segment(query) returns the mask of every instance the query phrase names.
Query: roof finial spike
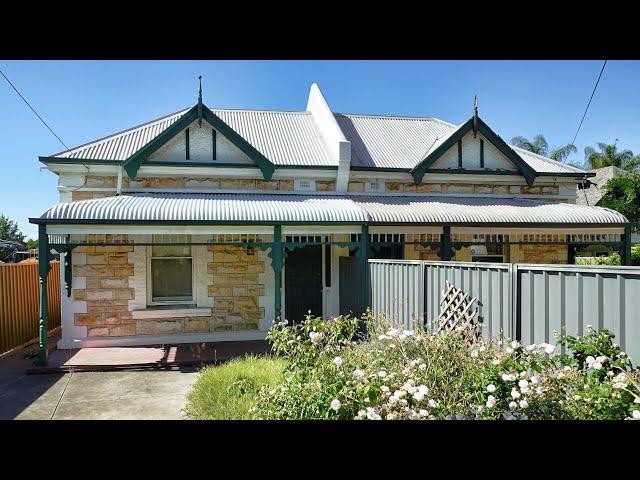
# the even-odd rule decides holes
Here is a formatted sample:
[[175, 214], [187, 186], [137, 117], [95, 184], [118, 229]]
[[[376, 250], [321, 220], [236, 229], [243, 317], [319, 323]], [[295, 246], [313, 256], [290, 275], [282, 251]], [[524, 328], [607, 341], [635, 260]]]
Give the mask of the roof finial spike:
[[198, 106], [198, 119], [199, 127], [203, 126], [202, 125], [202, 86], [201, 81], [202, 77], [201, 75], [197, 78], [199, 78], [199, 85]]
[[474, 95], [473, 119], [473, 126], [474, 138], [476, 137], [477, 133], [477, 128], [478, 112], [478, 108], [477, 95]]

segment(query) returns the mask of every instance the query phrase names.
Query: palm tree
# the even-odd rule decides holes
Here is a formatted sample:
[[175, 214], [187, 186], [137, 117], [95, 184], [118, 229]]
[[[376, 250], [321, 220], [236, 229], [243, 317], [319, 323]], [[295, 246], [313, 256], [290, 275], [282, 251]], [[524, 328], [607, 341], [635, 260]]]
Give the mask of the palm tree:
[[544, 136], [538, 133], [531, 141], [523, 137], [519, 136], [512, 138], [511, 143], [515, 146], [543, 156], [548, 156], [552, 159], [563, 163], [571, 153], [577, 153], [577, 148], [572, 144], [567, 144], [565, 146], [554, 148], [549, 155], [548, 150], [548, 144]]
[[584, 151], [585, 155], [585, 164], [592, 169], [614, 166], [621, 168], [628, 171], [636, 171], [640, 165], [640, 156], [634, 155], [632, 151], [627, 149], [618, 152], [617, 145], [618, 138], [613, 144], [598, 143], [599, 153], [593, 147], [586, 147]]
[[512, 145], [532, 152], [544, 156], [546, 156], [548, 152], [548, 144], [544, 136], [539, 134], [534, 137], [533, 141], [529, 141], [529, 140], [521, 136], [514, 137], [511, 141]]

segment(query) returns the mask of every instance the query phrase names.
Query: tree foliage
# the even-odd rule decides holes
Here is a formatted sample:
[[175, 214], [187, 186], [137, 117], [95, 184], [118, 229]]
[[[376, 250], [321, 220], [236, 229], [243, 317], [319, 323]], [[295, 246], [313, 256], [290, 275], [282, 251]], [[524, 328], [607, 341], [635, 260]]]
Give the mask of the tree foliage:
[[[0, 240], [19, 243], [20, 245], [24, 246], [25, 236], [20, 231], [16, 222], [13, 221], [3, 215], [0, 215]], [[9, 248], [0, 248], [0, 261], [6, 262], [11, 260], [14, 252], [14, 250]]]
[[629, 221], [634, 222], [640, 222], [640, 174], [631, 173], [629, 174], [621, 175], [613, 178], [608, 181], [603, 188], [604, 193], [598, 205], [618, 211], [626, 216]]
[[550, 152], [549, 149], [548, 143], [543, 135], [538, 134], [531, 140], [526, 139], [525, 137], [519, 136], [512, 138], [511, 143], [515, 146], [543, 156], [547, 156], [552, 159], [557, 161], [564, 162], [570, 154], [578, 152], [574, 144], [569, 144], [554, 148]]
[[618, 139], [612, 144], [608, 144], [600, 142], [597, 144], [599, 151], [589, 146], [584, 149], [585, 157], [585, 162], [588, 167], [592, 169], [602, 168], [610, 166], [615, 166], [628, 171], [637, 171], [640, 164], [640, 155], [635, 155], [630, 149], [618, 150], [617, 145]]

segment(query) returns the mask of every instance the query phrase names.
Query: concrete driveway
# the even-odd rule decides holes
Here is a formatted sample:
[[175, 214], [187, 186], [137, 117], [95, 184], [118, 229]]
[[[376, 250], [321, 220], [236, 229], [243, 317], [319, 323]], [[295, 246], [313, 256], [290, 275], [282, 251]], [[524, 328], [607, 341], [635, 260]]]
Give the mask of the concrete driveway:
[[181, 419], [186, 394], [197, 377], [198, 367], [177, 368], [166, 370], [129, 370], [105, 372], [79, 372], [60, 374], [48, 374], [26, 375], [25, 370], [33, 364], [33, 360], [24, 358], [23, 352], [18, 352], [10, 357], [0, 358], [0, 419], [85, 419], [90, 420], [105, 419]]

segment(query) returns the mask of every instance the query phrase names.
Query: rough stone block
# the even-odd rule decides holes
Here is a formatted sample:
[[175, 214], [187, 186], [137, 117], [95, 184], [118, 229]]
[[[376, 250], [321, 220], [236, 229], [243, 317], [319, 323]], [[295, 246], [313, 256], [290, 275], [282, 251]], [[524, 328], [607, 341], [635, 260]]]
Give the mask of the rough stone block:
[[491, 185], [475, 185], [474, 193], [481, 194], [489, 194], [493, 193], [494, 189], [495, 188]]
[[109, 332], [109, 336], [117, 336], [136, 335], [136, 325], [132, 323], [133, 324], [124, 324], [110, 327]]
[[220, 188], [223, 189], [227, 189], [236, 190], [240, 188], [240, 183], [238, 179], [221, 179], [220, 182]]
[[472, 184], [448, 184], [446, 187], [446, 192], [449, 193], [473, 193], [474, 191], [474, 185]]
[[115, 298], [113, 290], [96, 290], [88, 289], [86, 295], [87, 300], [110, 300]]
[[440, 193], [442, 190], [442, 185], [438, 183], [425, 183], [415, 186], [415, 189], [416, 193]]
[[279, 183], [279, 190], [292, 191], [294, 188], [294, 184], [293, 180], [280, 180]]
[[389, 181], [385, 182], [385, 185], [387, 192], [403, 192], [404, 190], [404, 183], [402, 182], [387, 182]]
[[88, 328], [87, 331], [87, 336], [91, 337], [96, 336], [108, 336], [109, 334], [109, 328], [107, 327], [98, 327], [94, 328]]
[[277, 190], [278, 188], [278, 181], [272, 180], [267, 181], [265, 180], [256, 180], [256, 188], [259, 190]]
[[75, 325], [79, 326], [83, 326], [98, 325], [102, 324], [102, 314], [96, 314], [74, 313], [74, 321]]
[[216, 285], [208, 285], [208, 297], [232, 296], [232, 286]]
[[209, 331], [209, 317], [193, 317], [189, 318], [186, 318], [184, 322], [185, 328], [185, 333], [201, 333]]
[[76, 301], [81, 301], [86, 300], [86, 290], [82, 289], [72, 289], [73, 293], [73, 299]]
[[335, 189], [335, 181], [316, 181], [316, 191], [334, 191]]
[[182, 321], [177, 319], [159, 320], [152, 320], [138, 320], [135, 325], [137, 334], [141, 335], [150, 334], [174, 334], [181, 333], [183, 328]]
[[86, 255], [86, 264], [93, 265], [106, 265], [108, 262], [107, 256], [106, 254], [98, 253], [90, 253]]
[[352, 181], [354, 182], [349, 182], [348, 187], [348, 192], [364, 192], [364, 182], [360, 181]]

